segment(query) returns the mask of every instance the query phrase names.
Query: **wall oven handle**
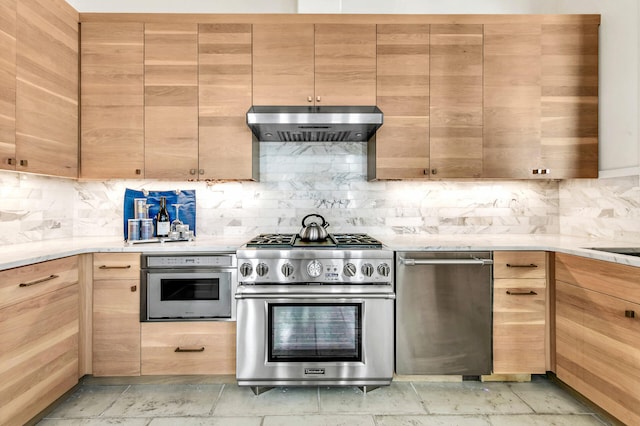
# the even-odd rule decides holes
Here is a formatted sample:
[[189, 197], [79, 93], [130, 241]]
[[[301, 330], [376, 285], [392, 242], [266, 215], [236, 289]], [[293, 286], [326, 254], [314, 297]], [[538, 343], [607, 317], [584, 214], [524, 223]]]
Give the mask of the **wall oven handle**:
[[394, 300], [396, 297], [394, 293], [253, 293], [249, 294], [245, 293], [236, 293], [234, 298], [238, 300], [245, 299], [324, 299], [328, 298], [335, 299], [389, 299]]
[[399, 260], [400, 264], [407, 266], [435, 265], [490, 265], [494, 264], [492, 259], [479, 258], [459, 259], [441, 259], [437, 258], [431, 259], [418, 259], [404, 258], [400, 257]]

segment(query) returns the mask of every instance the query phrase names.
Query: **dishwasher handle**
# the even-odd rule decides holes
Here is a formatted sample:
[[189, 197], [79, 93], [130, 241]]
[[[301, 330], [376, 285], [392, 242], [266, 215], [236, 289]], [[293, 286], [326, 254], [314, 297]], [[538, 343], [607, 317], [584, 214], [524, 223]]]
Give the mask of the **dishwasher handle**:
[[484, 266], [493, 264], [493, 260], [484, 258], [477, 258], [477, 257], [465, 259], [445, 259], [441, 258], [425, 259], [418, 259], [404, 258], [400, 257], [399, 260], [400, 264], [407, 266], [434, 265], [480, 265]]

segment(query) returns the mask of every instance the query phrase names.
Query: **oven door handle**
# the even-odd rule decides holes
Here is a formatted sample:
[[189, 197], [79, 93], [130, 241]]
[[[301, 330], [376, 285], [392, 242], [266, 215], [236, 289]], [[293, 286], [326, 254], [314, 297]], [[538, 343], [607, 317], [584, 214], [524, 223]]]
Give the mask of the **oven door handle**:
[[394, 300], [396, 297], [394, 293], [305, 293], [249, 293], [236, 293], [234, 298], [238, 300], [247, 299], [389, 299]]

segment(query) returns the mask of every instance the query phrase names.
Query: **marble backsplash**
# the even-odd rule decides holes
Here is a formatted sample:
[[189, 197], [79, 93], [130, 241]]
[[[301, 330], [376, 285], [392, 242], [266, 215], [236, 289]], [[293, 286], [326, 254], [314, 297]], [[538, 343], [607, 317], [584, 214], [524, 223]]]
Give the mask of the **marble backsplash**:
[[197, 235], [208, 237], [222, 235], [251, 235], [263, 232], [298, 232], [302, 218], [308, 213], [320, 213], [331, 223], [330, 232], [365, 232], [377, 235], [403, 234], [549, 234], [561, 232], [574, 235], [598, 235], [621, 238], [640, 236], [640, 227], [632, 223], [639, 213], [638, 178], [556, 182], [552, 181], [403, 181], [367, 182], [366, 177], [366, 145], [362, 143], [261, 143], [260, 182], [175, 182], [144, 180], [112, 180], [100, 182], [87, 182], [0, 171], [0, 245], [77, 236], [122, 236], [123, 197], [125, 188], [157, 190], [195, 189], [197, 198]]
[[562, 181], [559, 186], [560, 208], [559, 213], [560, 229], [563, 234], [584, 237], [601, 238], [640, 242], [640, 176], [628, 176], [615, 178], [574, 180]]

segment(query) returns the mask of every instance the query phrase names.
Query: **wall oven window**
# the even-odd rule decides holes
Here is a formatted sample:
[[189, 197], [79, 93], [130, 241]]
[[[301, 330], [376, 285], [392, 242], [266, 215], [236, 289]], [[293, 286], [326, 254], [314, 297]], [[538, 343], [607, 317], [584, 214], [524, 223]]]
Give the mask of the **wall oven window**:
[[268, 328], [269, 332], [268, 347], [268, 361], [273, 362], [337, 361], [348, 362], [362, 362], [362, 303], [269, 303], [268, 308]]
[[180, 279], [166, 278], [168, 279], [161, 279], [160, 288], [161, 286], [161, 301], [213, 300], [220, 300], [220, 278]]

